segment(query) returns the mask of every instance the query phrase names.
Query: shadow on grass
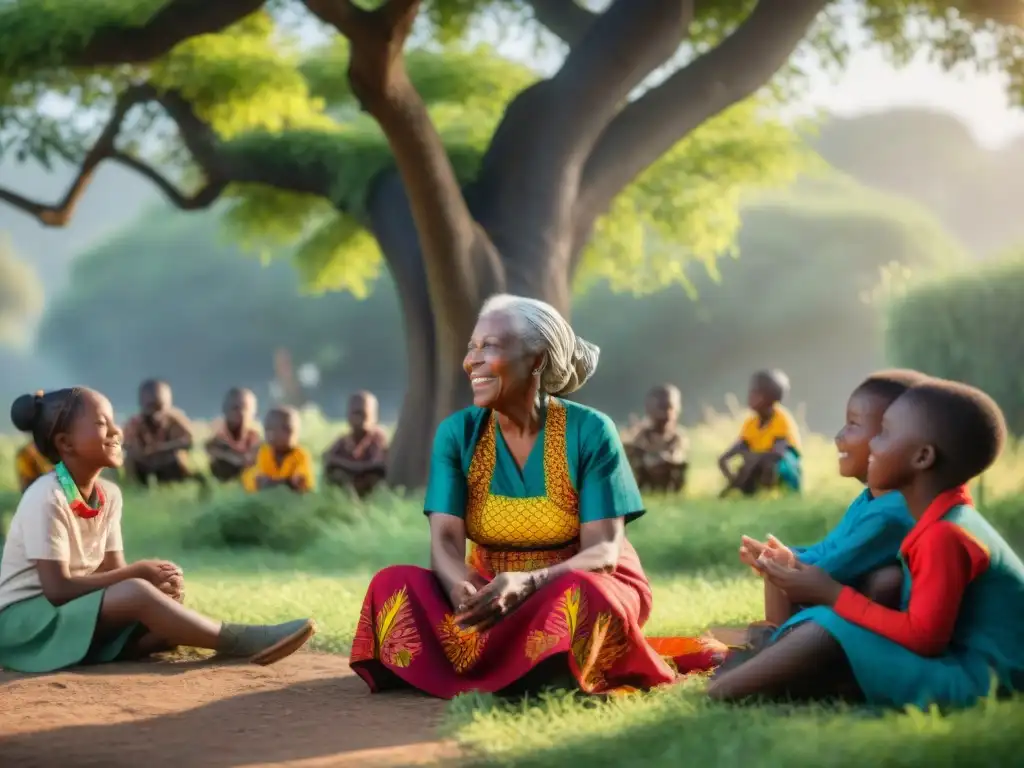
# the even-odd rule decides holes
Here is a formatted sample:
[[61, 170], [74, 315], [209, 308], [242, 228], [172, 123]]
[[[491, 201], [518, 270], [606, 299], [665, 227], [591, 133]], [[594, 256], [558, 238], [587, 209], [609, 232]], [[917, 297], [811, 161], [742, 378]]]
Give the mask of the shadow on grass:
[[709, 704], [694, 693], [682, 696], [670, 694], [667, 701], [642, 701], [619, 707], [614, 703], [592, 707], [577, 707], [577, 713], [545, 712], [545, 708], [492, 706], [475, 720], [467, 713], [460, 713], [447, 729], [457, 734], [466, 752], [468, 765], [500, 765], [518, 768], [538, 768], [579, 763], [596, 768], [628, 765], [632, 768], [688, 765], [711, 766], [757, 766], [761, 768], [896, 766], [1020, 765], [1024, 739], [1020, 726], [1024, 714], [1024, 700], [988, 702], [972, 710], [945, 717], [923, 713], [886, 713], [839, 706], [783, 706], [733, 707]]

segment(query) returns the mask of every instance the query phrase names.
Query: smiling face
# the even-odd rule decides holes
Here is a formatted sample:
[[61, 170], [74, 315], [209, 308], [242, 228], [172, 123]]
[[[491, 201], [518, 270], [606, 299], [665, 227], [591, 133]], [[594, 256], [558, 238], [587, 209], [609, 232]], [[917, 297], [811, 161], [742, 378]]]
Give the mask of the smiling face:
[[855, 478], [863, 483], [867, 482], [871, 440], [881, 431], [883, 417], [889, 404], [887, 400], [877, 395], [862, 391], [856, 392], [850, 397], [847, 407], [845, 424], [836, 436], [835, 441], [838, 453], [840, 475], [844, 477]]
[[509, 316], [500, 312], [492, 312], [479, 319], [472, 335], [464, 362], [464, 368], [471, 381], [474, 404], [479, 407], [500, 410], [501, 404], [529, 397], [537, 384], [532, 372], [541, 363], [542, 355], [529, 355], [518, 335]]
[[867, 480], [870, 487], [879, 491], [902, 490], [911, 483], [916, 475], [931, 468], [935, 462], [935, 447], [929, 438], [926, 426], [910, 398], [902, 395], [887, 409], [883, 418], [880, 432], [870, 442], [870, 451]]
[[54, 443], [62, 459], [74, 463], [85, 472], [98, 471], [107, 468], [119, 468], [123, 463], [122, 441], [123, 435], [121, 429], [116, 425], [112, 405], [105, 396], [92, 390], [82, 390], [75, 414], [64, 430], [54, 436]]

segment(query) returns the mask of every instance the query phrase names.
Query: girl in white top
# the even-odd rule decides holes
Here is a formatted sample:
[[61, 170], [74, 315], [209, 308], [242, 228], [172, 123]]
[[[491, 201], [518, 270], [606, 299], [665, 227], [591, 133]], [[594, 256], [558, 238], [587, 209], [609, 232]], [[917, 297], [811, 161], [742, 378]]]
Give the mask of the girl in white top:
[[309, 618], [271, 626], [236, 625], [212, 620], [185, 607], [182, 571], [170, 561], [148, 560], [126, 564], [121, 536], [122, 494], [116, 485], [99, 477], [102, 469], [122, 466], [122, 434], [114, 420], [111, 404], [102, 394], [82, 387], [19, 397], [12, 406], [11, 419], [19, 430], [31, 432], [39, 451], [56, 465], [54, 471], [39, 478], [24, 494], [13, 518], [0, 562], [0, 667], [23, 672], [48, 672], [81, 663], [95, 663], [148, 654], [181, 645], [211, 649], [230, 657], [245, 657], [258, 664], [270, 664], [295, 652], [315, 633], [315, 625]]

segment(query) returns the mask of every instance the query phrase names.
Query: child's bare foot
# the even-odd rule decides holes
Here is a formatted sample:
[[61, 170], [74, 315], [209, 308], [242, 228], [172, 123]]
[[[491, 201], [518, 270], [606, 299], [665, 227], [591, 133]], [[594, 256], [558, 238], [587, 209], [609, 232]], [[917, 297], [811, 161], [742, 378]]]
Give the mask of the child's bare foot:
[[262, 665], [272, 664], [292, 654], [304, 645], [316, 632], [315, 622], [311, 619], [302, 619], [275, 625], [254, 625], [222, 624], [218, 654], [236, 658], [247, 658], [252, 663]]

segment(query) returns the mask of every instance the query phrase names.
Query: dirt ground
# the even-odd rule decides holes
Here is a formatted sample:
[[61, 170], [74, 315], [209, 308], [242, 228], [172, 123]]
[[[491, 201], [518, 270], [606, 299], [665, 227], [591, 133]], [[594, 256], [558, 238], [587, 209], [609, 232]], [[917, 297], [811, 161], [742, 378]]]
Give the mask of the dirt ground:
[[443, 702], [404, 692], [370, 695], [364, 683], [350, 671], [346, 658], [332, 655], [299, 653], [270, 667], [191, 661], [118, 664], [41, 676], [26, 676], [0, 672], [0, 765], [22, 768], [164, 766], [187, 768], [374, 766], [422, 765], [458, 757], [453, 744], [438, 741], [436, 729], [442, 716]]

